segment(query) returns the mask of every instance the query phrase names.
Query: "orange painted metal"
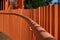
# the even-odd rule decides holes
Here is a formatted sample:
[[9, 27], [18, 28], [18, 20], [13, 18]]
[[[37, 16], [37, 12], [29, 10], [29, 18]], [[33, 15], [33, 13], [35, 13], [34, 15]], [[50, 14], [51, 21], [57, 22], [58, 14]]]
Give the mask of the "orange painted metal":
[[55, 23], [54, 28], [54, 35], [56, 39], [57, 40], [58, 40], [58, 5], [56, 5], [54, 6], [55, 10], [54, 8], [54, 15], [55, 13], [54, 18], [55, 18], [54, 21], [54, 25]]
[[[27, 16], [35, 21], [39, 24], [44, 28], [55, 37], [56, 40], [59, 40], [60, 39], [58, 33], [59, 33], [58, 29], [59, 30], [58, 28], [60, 28], [59, 25], [60, 27], [60, 13], [59, 8], [60, 10], [59, 6], [60, 8], [60, 4], [55, 4], [57, 5], [52, 5], [48, 6], [40, 7], [36, 9], [22, 9], [10, 10], [6, 10], [0, 11], [1, 12], [6, 12], [15, 13], [22, 14], [26, 16]], [[32, 31], [29, 30], [29, 27], [28, 22], [27, 24], [25, 20], [15, 16], [9, 15], [5, 15], [1, 14], [3, 15], [0, 14], [0, 32], [3, 32], [9, 36], [14, 40], [38, 40], [35, 36]]]
[[38, 40], [42, 40], [40, 39], [45, 40], [54, 40], [53, 36], [52, 36], [47, 32], [46, 32], [44, 28], [43, 28], [38, 24], [34, 21], [29, 18], [22, 15], [21, 15], [14, 13], [0, 13], [1, 14], [6, 14], [18, 16], [24, 18], [28, 23], [31, 27], [33, 32], [38, 39]]
[[[60, 4], [58, 4], [58, 35], [60, 35], [60, 30], [59, 32], [60, 28]], [[60, 36], [58, 36], [58, 40], [60, 40]]]
[[24, 0], [17, 0], [18, 6], [17, 8], [24, 9]]

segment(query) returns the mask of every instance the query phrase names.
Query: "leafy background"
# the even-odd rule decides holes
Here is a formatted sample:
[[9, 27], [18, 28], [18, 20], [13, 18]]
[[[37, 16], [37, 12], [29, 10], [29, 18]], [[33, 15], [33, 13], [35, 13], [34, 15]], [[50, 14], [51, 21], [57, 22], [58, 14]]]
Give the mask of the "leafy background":
[[[24, 0], [24, 8], [27, 9], [31, 9], [40, 7], [52, 4], [53, 3], [55, 2], [52, 0]], [[55, 1], [56, 1], [57, 0], [55, 0]]]

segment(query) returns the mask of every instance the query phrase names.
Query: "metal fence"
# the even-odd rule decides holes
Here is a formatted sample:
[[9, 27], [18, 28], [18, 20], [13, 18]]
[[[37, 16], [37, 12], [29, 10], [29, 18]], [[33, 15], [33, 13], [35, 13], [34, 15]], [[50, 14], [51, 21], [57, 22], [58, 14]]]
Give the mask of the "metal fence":
[[[60, 28], [60, 17], [59, 19], [60, 15], [59, 12], [60, 14], [59, 10], [60, 10], [59, 6], [60, 8], [60, 4], [54, 4], [56, 5], [52, 5], [36, 8], [38, 9], [14, 9], [8, 10], [4, 10], [2, 11], [1, 9], [0, 13], [16, 13], [21, 14], [27, 16], [38, 23], [39, 24], [45, 29], [47, 29], [45, 30], [54, 36], [56, 40], [59, 40], [60, 38], [59, 37], [59, 33], [58, 35], [59, 31], [58, 31]], [[0, 32], [2, 32], [6, 34], [10, 37], [13, 39], [11, 40], [38, 40], [37, 37], [33, 34], [33, 30], [32, 32], [29, 27], [30, 27], [27, 22], [23, 19], [13, 15], [8, 15], [0, 14]]]

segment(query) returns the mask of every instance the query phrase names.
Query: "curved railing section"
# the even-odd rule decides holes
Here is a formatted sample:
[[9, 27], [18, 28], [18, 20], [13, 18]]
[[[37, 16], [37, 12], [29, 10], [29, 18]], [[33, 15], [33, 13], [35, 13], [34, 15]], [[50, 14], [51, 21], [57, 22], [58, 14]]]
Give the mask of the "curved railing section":
[[0, 13], [0, 14], [13, 15], [21, 17], [27, 21], [30, 26], [31, 26], [32, 30], [36, 36], [37, 36], [38, 40], [55, 40], [53, 36], [47, 32], [47, 31], [34, 21], [28, 17], [26, 16], [14, 13]]

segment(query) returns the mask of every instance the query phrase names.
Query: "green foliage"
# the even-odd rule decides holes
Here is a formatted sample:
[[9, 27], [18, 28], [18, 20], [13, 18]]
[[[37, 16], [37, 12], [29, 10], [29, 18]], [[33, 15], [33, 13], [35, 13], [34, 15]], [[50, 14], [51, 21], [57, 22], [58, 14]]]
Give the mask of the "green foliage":
[[53, 0], [42, 1], [44, 0], [24, 0], [24, 5], [25, 9], [29, 9], [36, 8], [43, 6], [49, 5], [49, 3]]

